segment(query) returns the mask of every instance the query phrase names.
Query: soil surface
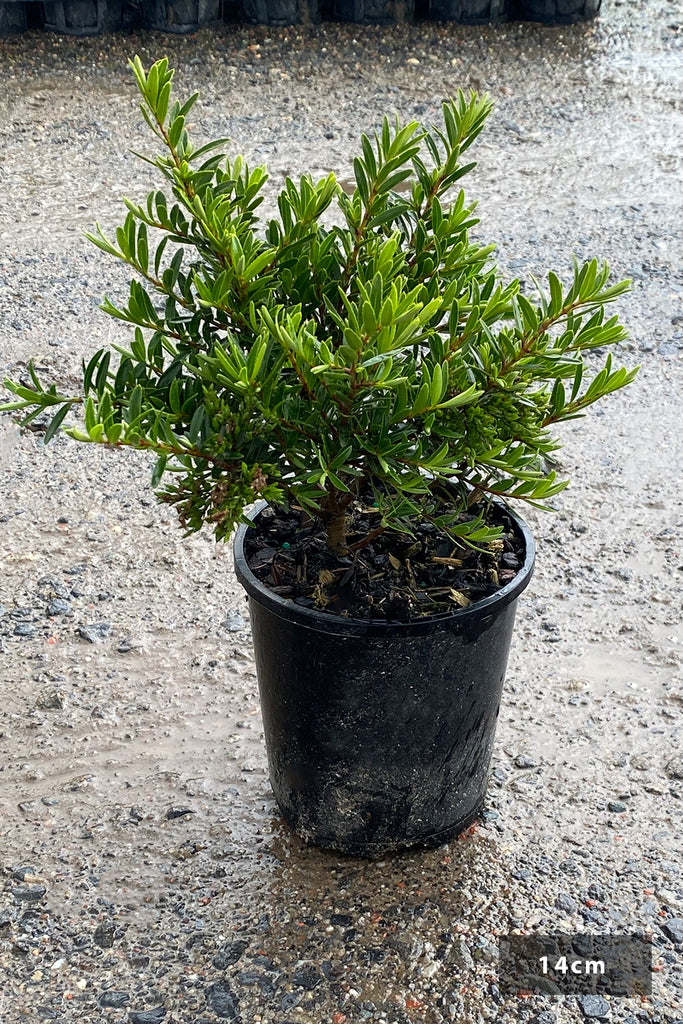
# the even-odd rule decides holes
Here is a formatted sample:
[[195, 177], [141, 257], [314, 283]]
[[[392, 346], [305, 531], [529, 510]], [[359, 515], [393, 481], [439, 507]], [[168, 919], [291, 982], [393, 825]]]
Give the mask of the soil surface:
[[[478, 144], [469, 195], [481, 197], [482, 237], [499, 240], [501, 269], [528, 279], [550, 267], [565, 275], [573, 257], [603, 256], [635, 286], [619, 307], [632, 335], [623, 355], [643, 368], [634, 385], [564, 429], [560, 471], [574, 478], [552, 514], [529, 514], [539, 549], [535, 578], [521, 600], [498, 731], [487, 807], [480, 825], [448, 847], [365, 863], [305, 848], [280, 822], [269, 790], [246, 601], [234, 578], [230, 549], [201, 534], [184, 541], [171, 513], [150, 498], [146, 459], [18, 432], [9, 416], [0, 418], [0, 868], [0, 1019], [6, 1024], [41, 1021], [305, 1024], [504, 1022], [567, 1024], [585, 1019], [672, 1024], [682, 1016], [683, 872], [683, 692], [681, 666], [681, 396], [683, 389], [680, 12], [672, 1], [604, 2], [600, 20], [567, 28], [425, 24], [383, 30], [328, 24], [302, 29], [226, 27], [179, 39], [148, 33], [76, 40], [35, 33], [0, 41], [0, 373], [20, 374], [31, 355], [60, 386], [73, 385], [83, 356], [127, 334], [96, 309], [104, 293], [120, 298], [127, 275], [81, 238], [97, 218], [109, 229], [122, 218], [121, 194], [139, 198], [150, 188], [151, 170], [130, 154], [147, 144], [125, 58], [170, 56], [182, 89], [203, 91], [194, 117], [198, 134], [228, 135], [249, 160], [270, 165], [270, 201], [286, 175], [351, 173], [358, 133], [375, 129], [387, 109], [432, 120], [442, 97], [460, 87], [490, 90], [497, 103], [490, 127]], [[642, 930], [653, 937], [656, 966], [652, 999], [506, 995], [496, 975], [496, 938], [509, 930]]]
[[467, 515], [501, 531], [501, 537], [485, 546], [475, 547], [465, 545], [429, 523], [422, 523], [409, 535], [383, 529], [381, 515], [371, 503], [372, 493], [364, 500], [357, 499], [347, 507], [347, 552], [338, 556], [331, 551], [321, 522], [294, 508], [266, 509], [256, 517], [245, 538], [245, 553], [250, 570], [265, 588], [295, 604], [333, 615], [363, 620], [408, 621], [425, 617], [448, 614], [494, 594], [513, 581], [525, 561], [524, 536], [513, 527], [513, 520], [489, 503], [473, 507]]

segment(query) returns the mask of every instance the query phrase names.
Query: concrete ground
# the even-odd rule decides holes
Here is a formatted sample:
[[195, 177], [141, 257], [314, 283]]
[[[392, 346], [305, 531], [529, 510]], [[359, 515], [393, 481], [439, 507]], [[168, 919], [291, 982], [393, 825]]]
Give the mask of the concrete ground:
[[[643, 367], [635, 384], [565, 430], [559, 469], [575, 481], [551, 514], [530, 513], [539, 549], [536, 577], [520, 603], [485, 817], [473, 832], [446, 847], [369, 862], [342, 858], [306, 847], [281, 824], [269, 790], [245, 600], [233, 576], [229, 549], [202, 535], [184, 541], [169, 512], [152, 501], [145, 460], [19, 433], [8, 415], [0, 419], [0, 845], [4, 871], [0, 899], [0, 1019], [6, 1024], [35, 1021], [311, 1024], [502, 1021], [568, 1024], [585, 1019], [672, 1024], [683, 1019], [682, 730], [681, 631], [681, 413], [683, 332], [680, 11], [666, 0], [604, 1], [600, 20], [575, 27], [418, 25], [383, 30], [328, 24], [302, 29], [227, 27], [183, 39], [148, 33], [76, 40], [35, 33], [0, 41], [0, 373], [19, 374], [32, 356], [61, 387], [72, 385], [84, 355], [127, 334], [96, 309], [104, 293], [121, 296], [126, 274], [81, 238], [97, 219], [110, 229], [122, 216], [121, 195], [142, 196], [152, 173], [129, 152], [147, 145], [125, 59], [170, 56], [181, 91], [202, 90], [193, 129], [198, 136], [229, 135], [233, 149], [270, 168], [269, 202], [287, 175], [336, 173], [345, 180], [360, 132], [374, 129], [386, 111], [433, 120], [441, 98], [459, 87], [490, 91], [497, 103], [468, 191], [481, 200], [479, 235], [498, 244], [502, 271], [527, 280], [551, 267], [566, 276], [572, 257], [602, 257], [634, 286], [619, 308], [632, 334], [621, 359]], [[651, 999], [509, 995], [497, 973], [497, 937], [510, 931], [638, 932], [652, 938], [656, 969]]]

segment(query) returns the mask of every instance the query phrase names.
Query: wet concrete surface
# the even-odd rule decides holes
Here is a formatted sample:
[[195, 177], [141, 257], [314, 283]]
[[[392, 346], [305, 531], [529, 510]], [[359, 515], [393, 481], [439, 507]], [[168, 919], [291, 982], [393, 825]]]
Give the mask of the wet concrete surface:
[[655, 938], [653, 999], [611, 999], [608, 1020], [673, 1024], [683, 1013], [680, 955], [662, 925], [683, 918], [681, 724], [681, 330], [681, 17], [673, 2], [605, 3], [600, 20], [575, 27], [419, 25], [382, 30], [336, 25], [286, 30], [232, 26], [180, 40], [150, 33], [76, 40], [37, 34], [0, 40], [0, 371], [18, 374], [32, 355], [61, 386], [72, 386], [84, 355], [127, 334], [96, 309], [103, 294], [122, 295], [127, 276], [80, 236], [97, 220], [110, 228], [122, 217], [120, 195], [142, 196], [151, 185], [151, 171], [129, 152], [147, 146], [125, 58], [170, 56], [181, 90], [201, 89], [194, 132], [231, 136], [233, 150], [270, 166], [269, 203], [287, 174], [349, 174], [359, 132], [373, 130], [386, 110], [432, 120], [442, 97], [460, 86], [490, 90], [497, 104], [489, 129], [479, 142], [468, 196], [481, 198], [481, 237], [499, 242], [502, 270], [527, 279], [551, 266], [565, 275], [573, 257], [601, 256], [635, 284], [620, 308], [632, 335], [622, 357], [643, 367], [635, 385], [565, 431], [559, 469], [575, 480], [552, 514], [529, 513], [539, 547], [536, 577], [520, 604], [485, 816], [478, 828], [448, 847], [369, 862], [340, 858], [305, 846], [279, 822], [268, 784], [245, 599], [233, 576], [230, 550], [201, 535], [185, 541], [170, 514], [148, 496], [149, 464], [58, 439], [45, 450], [37, 433], [19, 434], [7, 415], [0, 420], [0, 845], [4, 874], [0, 908], [1, 1020], [7, 1024], [43, 1020], [351, 1024], [498, 1020], [563, 1024], [587, 1017], [575, 999], [507, 998], [498, 990], [495, 955], [496, 936], [511, 930], [643, 930]]

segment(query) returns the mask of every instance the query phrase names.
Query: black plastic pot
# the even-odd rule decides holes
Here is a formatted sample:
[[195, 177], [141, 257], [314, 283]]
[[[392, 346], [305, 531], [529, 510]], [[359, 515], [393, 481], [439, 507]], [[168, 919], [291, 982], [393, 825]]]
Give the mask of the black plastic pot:
[[320, 19], [318, 0], [242, 0], [242, 12], [245, 19], [251, 23], [280, 27], [300, 24], [317, 23]]
[[410, 846], [436, 846], [454, 837], [475, 820], [483, 804], [517, 601], [531, 578], [536, 547], [526, 523], [509, 513], [525, 545], [524, 565], [516, 577], [494, 595], [469, 607], [442, 616], [405, 623], [346, 619], [299, 606], [265, 589], [249, 569], [243, 548], [248, 526], [239, 527], [235, 539], [235, 565], [238, 578], [248, 594], [271, 786], [284, 819], [298, 834], [317, 845], [353, 855], [372, 857]]
[[528, 20], [542, 22], [549, 24], [565, 24], [589, 20], [596, 16], [600, 9], [601, 0], [511, 0], [511, 17], [521, 20]]
[[23, 2], [13, 2], [9, 0], [9, 2], [0, 2], [0, 36], [12, 34], [25, 31], [27, 27], [27, 20], [26, 7]]
[[152, 29], [177, 34], [187, 34], [195, 32], [201, 28], [218, 22], [221, 17], [221, 0], [143, 0], [142, 7], [145, 25]]
[[[329, 18], [344, 22], [353, 22], [361, 24], [375, 24], [384, 25], [400, 23], [414, 20], [415, 0], [331, 0], [329, 7]], [[327, 17], [327, 12], [324, 4], [323, 11]]]
[[430, 0], [429, 7], [430, 17], [435, 20], [451, 20], [464, 24], [483, 24], [504, 21], [508, 18], [508, 0]]
[[128, 11], [125, 0], [53, 0], [43, 4], [44, 26], [46, 30], [68, 35], [81, 36], [95, 35], [116, 30], [122, 28], [127, 21]]

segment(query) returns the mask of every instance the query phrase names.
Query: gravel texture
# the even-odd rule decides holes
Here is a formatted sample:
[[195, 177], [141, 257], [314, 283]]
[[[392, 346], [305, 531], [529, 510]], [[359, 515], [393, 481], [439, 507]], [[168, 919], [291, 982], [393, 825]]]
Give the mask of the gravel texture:
[[[147, 462], [58, 439], [45, 450], [38, 431], [20, 435], [7, 415], [0, 418], [0, 885], [0, 1018], [4, 1024], [55, 1020], [67, 1022], [330, 1024], [487, 1021], [556, 1024], [593, 1019], [632, 1024], [675, 1024], [683, 1005], [681, 582], [680, 438], [683, 335], [680, 181], [681, 177], [680, 14], [669, 0], [605, 1], [599, 21], [574, 27], [437, 25], [376, 29], [337, 25], [282, 30], [228, 26], [180, 40], [150, 33], [75, 40], [34, 33], [0, 41], [0, 296], [0, 372], [20, 373], [30, 355], [66, 388], [85, 354], [126, 334], [96, 310], [103, 293], [121, 296], [125, 274], [81, 239], [96, 218], [109, 228], [121, 217], [120, 195], [145, 193], [151, 177], [129, 152], [146, 145], [125, 58], [170, 55], [182, 89], [201, 88], [195, 132], [231, 135], [235, 148], [272, 169], [270, 200], [286, 173], [347, 174], [359, 131], [374, 129], [387, 108], [432, 119], [441, 97], [459, 86], [489, 89], [498, 103], [469, 192], [482, 198], [482, 236], [499, 241], [502, 267], [527, 279], [549, 266], [566, 273], [572, 256], [602, 255], [635, 286], [620, 308], [633, 334], [624, 355], [643, 369], [635, 385], [565, 431], [559, 467], [576, 479], [552, 515], [530, 514], [539, 547], [538, 571], [521, 604], [497, 739], [488, 805], [480, 825], [449, 847], [372, 862], [346, 860], [305, 847], [279, 823], [268, 785], [245, 601], [233, 575], [229, 548], [201, 535], [185, 541], [170, 515], [149, 497]], [[496, 937], [511, 930], [642, 930], [652, 935], [657, 966], [652, 999], [504, 998], [496, 984]]]

